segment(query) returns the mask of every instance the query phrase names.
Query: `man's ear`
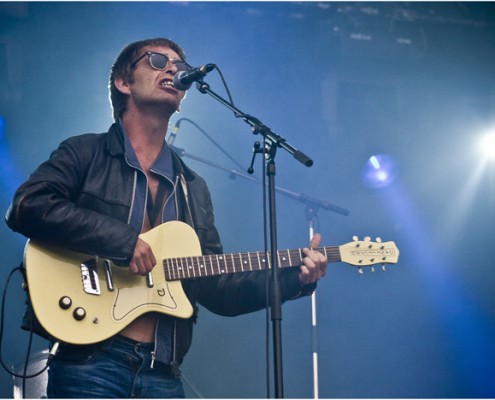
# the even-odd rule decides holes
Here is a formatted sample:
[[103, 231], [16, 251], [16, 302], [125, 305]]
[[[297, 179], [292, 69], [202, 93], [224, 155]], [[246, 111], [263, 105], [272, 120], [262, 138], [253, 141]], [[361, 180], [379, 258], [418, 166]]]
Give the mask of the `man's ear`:
[[125, 94], [130, 94], [128, 82], [122, 77], [119, 77], [114, 80], [115, 87], [122, 93]]

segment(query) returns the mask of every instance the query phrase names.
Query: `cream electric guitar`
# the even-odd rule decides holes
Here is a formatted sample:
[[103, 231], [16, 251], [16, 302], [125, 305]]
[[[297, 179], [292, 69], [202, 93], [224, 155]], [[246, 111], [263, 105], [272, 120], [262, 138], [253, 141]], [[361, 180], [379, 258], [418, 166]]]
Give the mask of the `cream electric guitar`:
[[[192, 315], [193, 309], [181, 286], [181, 280], [248, 271], [263, 270], [267, 267], [264, 252], [255, 252], [202, 256], [199, 241], [193, 229], [185, 223], [174, 221], [163, 224], [139, 236], [151, 246], [157, 260], [162, 260], [148, 276], [135, 276], [129, 273], [127, 268], [115, 266], [108, 260], [101, 260], [89, 255], [47, 246], [28, 240], [24, 254], [29, 292], [35, 313], [42, 326], [54, 337], [64, 342], [76, 344], [87, 344], [99, 342], [113, 336], [142, 314], [149, 312], [159, 312], [186, 319]], [[375, 243], [368, 240], [360, 241], [355, 241], [339, 247], [324, 247], [316, 249], [326, 255], [329, 262], [344, 262], [358, 267], [397, 263], [399, 251], [393, 242]], [[278, 261], [281, 268], [299, 266], [304, 256], [302, 249], [278, 251]]]

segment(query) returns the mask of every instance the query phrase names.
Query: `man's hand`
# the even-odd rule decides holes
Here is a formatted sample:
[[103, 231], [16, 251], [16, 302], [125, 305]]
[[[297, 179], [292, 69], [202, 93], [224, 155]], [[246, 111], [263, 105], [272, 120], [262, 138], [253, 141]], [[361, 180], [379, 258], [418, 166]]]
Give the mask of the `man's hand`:
[[139, 238], [138, 239], [134, 252], [133, 257], [129, 265], [129, 269], [131, 273], [138, 275], [145, 275], [150, 272], [156, 264], [156, 260], [151, 248], [146, 242]]
[[304, 261], [300, 268], [300, 272], [299, 277], [301, 284], [306, 285], [312, 284], [321, 278], [326, 274], [327, 263], [327, 259], [322, 253], [312, 250], [310, 250], [319, 247], [321, 239], [321, 234], [315, 234], [311, 240], [309, 248], [304, 248], [303, 251], [306, 256], [302, 261]]

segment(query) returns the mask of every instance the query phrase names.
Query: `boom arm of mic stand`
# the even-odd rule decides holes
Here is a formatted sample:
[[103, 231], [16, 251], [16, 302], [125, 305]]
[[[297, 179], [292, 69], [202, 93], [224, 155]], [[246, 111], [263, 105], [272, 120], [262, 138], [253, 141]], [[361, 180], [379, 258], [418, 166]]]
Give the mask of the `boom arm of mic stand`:
[[204, 94], [208, 94], [212, 97], [231, 110], [232, 110], [237, 117], [241, 118], [252, 127], [255, 134], [260, 134], [273, 143], [277, 145], [277, 147], [283, 148], [297, 160], [309, 168], [313, 165], [313, 160], [305, 154], [288, 143], [286, 139], [272, 131], [272, 130], [256, 118], [244, 113], [213, 91], [211, 90], [209, 85], [203, 81], [197, 83], [197, 87], [200, 92]]
[[[350, 214], [349, 210], [322, 200], [309, 196], [303, 193], [297, 193], [281, 187], [277, 186], [274, 188], [279, 192], [295, 200], [303, 203], [313, 209], [317, 209], [321, 208], [330, 211], [346, 216]], [[234, 169], [229, 168], [208, 160], [202, 157], [197, 156], [187, 152], [186, 150], [172, 145], [171, 148], [181, 157], [187, 157], [205, 164], [227, 172], [234, 177], [240, 177], [256, 183], [262, 183], [260, 180], [250, 175], [245, 174]]]
[[232, 176], [239, 176], [245, 179], [249, 180], [253, 182], [260, 182], [259, 180], [252, 176], [244, 174], [234, 169], [228, 168], [221, 165], [217, 163], [213, 162], [201, 157], [189, 153], [183, 149], [172, 145], [171, 148], [181, 157], [187, 157], [200, 162], [204, 164], [209, 165], [221, 170], [228, 172]]

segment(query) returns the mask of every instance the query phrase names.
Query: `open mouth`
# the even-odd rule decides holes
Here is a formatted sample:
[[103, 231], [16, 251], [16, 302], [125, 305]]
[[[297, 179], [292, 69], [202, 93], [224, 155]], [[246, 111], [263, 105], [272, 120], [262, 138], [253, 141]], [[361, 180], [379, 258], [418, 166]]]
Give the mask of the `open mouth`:
[[168, 79], [165, 79], [160, 82], [160, 86], [163, 87], [172, 88], [176, 90], [176, 89], [173, 84], [173, 81]]

